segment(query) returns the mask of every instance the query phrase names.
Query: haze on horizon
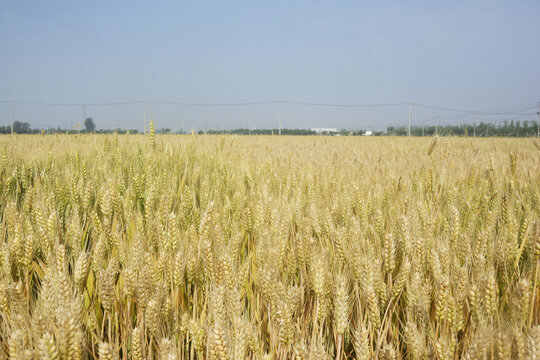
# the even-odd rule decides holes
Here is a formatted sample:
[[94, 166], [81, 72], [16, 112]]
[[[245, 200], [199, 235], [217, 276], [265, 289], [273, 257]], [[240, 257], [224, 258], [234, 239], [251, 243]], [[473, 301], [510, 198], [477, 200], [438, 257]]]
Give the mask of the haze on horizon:
[[[96, 103], [139, 100], [177, 101], [195, 103], [218, 103], [284, 100], [326, 103], [367, 104], [414, 102], [454, 108], [482, 110], [516, 109], [521, 106], [534, 107], [540, 99], [540, 20], [540, 3], [536, 1], [391, 1], [387, 2], [321, 1], [231, 1], [180, 2], [106, 1], [81, 2], [59, 1], [4, 1], [0, 13], [0, 100], [14, 99], [14, 120], [30, 122], [33, 127], [71, 127], [85, 116], [93, 116], [98, 128], [143, 128], [143, 106], [139, 104], [111, 107], [49, 106], [27, 105], [19, 102], [72, 103]], [[244, 127], [277, 128], [279, 106], [270, 104], [244, 107], [192, 107], [149, 105], [148, 111], [155, 119], [158, 128], [230, 129]], [[327, 127], [384, 129], [389, 125], [405, 125], [408, 114], [407, 106], [370, 108], [317, 107], [282, 105], [283, 128]], [[472, 122], [472, 115], [424, 108], [414, 108], [413, 124]], [[0, 126], [9, 123], [8, 104], [0, 102]], [[482, 115], [477, 120], [497, 121], [515, 116]], [[516, 120], [536, 120], [536, 115], [515, 115]]]

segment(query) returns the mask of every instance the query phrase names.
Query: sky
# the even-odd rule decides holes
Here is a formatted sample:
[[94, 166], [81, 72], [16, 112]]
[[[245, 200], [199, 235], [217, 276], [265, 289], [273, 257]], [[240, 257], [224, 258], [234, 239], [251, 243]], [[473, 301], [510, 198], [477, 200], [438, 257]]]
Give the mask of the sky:
[[[332, 104], [363, 104], [412, 103], [479, 111], [475, 118], [471, 112], [448, 111], [412, 106], [412, 124], [459, 123], [477, 121], [500, 121], [504, 118], [535, 120], [540, 93], [540, 1], [309, 1], [118, 1], [4, 1], [0, 9], [0, 101], [13, 100], [13, 120], [30, 122], [33, 127], [76, 127], [85, 117], [92, 116], [98, 128], [122, 127], [143, 130], [145, 106], [141, 103], [122, 105], [33, 105], [28, 102], [55, 104], [89, 104], [148, 100], [152, 101], [194, 103], [236, 103], [280, 100]], [[157, 128], [186, 129], [277, 128], [280, 117], [284, 128], [328, 127], [377, 130], [408, 123], [409, 105], [374, 107], [336, 107], [277, 104], [241, 106], [184, 106], [149, 103], [146, 108], [148, 121], [153, 117]], [[9, 125], [9, 104], [4, 102], [0, 104], [0, 125]], [[509, 109], [517, 114], [496, 115]]]

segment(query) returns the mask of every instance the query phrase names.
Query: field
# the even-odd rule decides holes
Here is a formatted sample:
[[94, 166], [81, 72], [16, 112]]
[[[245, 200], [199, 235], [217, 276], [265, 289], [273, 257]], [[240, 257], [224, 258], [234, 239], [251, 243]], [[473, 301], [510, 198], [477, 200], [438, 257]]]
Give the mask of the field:
[[419, 138], [128, 135], [0, 136], [0, 358], [19, 359], [420, 359], [540, 359], [540, 143], [528, 139]]

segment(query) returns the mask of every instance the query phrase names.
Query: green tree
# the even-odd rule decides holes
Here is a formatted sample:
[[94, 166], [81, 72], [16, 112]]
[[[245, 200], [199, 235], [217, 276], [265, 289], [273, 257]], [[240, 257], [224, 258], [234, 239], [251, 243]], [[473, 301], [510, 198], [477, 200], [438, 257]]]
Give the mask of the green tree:
[[22, 134], [30, 133], [31, 131], [30, 124], [26, 122], [14, 121], [13, 124], [13, 130], [15, 133]]
[[86, 132], [90, 132], [94, 131], [96, 126], [95, 125], [93, 118], [89, 117], [85, 120], [84, 124], [86, 129]]

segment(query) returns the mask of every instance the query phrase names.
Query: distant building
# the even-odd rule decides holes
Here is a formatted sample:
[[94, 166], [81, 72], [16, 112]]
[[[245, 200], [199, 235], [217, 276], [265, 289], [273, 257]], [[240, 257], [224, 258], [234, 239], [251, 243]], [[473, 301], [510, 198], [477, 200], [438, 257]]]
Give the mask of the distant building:
[[373, 135], [372, 131], [370, 130], [366, 130], [364, 134], [364, 136], [369, 136]]
[[337, 128], [311, 128], [310, 130], [318, 134], [323, 133], [336, 133], [338, 132]]

